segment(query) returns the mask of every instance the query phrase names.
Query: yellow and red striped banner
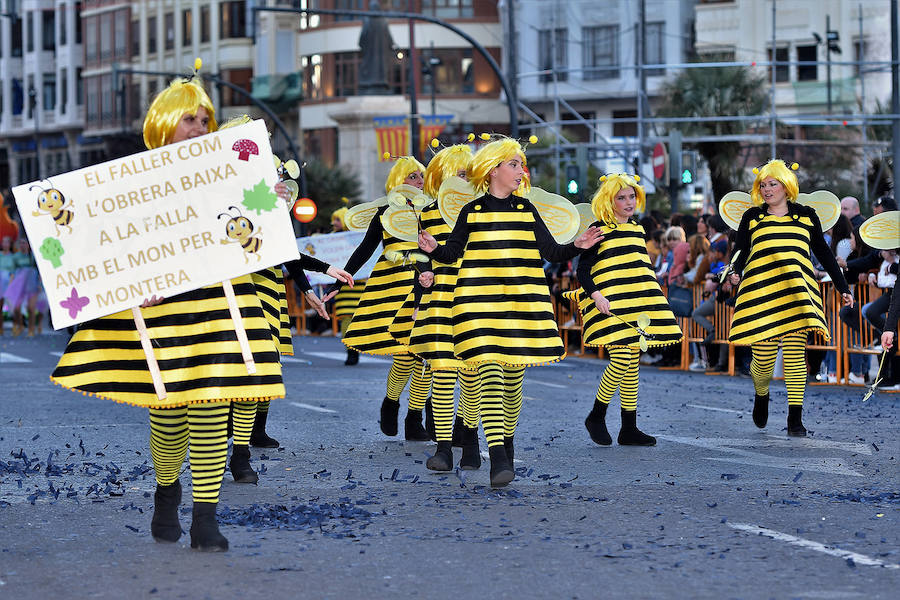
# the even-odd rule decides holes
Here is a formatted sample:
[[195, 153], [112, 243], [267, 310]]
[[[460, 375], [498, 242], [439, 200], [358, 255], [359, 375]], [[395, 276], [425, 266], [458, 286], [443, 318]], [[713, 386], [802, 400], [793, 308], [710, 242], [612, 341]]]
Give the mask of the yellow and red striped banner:
[[432, 139], [437, 138], [454, 116], [452, 115], [422, 115], [420, 118], [420, 156], [424, 156], [426, 150]]
[[390, 116], [388, 117], [374, 117], [375, 130], [379, 157], [380, 161], [391, 160], [383, 158], [386, 152], [393, 156], [400, 156], [407, 155], [409, 151], [409, 136], [408, 117], [404, 116]]

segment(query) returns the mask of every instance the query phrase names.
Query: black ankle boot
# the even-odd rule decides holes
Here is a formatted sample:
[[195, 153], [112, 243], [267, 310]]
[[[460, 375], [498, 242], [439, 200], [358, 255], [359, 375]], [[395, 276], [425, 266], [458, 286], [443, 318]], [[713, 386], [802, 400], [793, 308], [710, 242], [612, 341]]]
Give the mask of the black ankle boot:
[[229, 547], [228, 540], [220, 533], [216, 519], [216, 511], [217, 503], [195, 502], [193, 506], [192, 523], [190, 530], [191, 548], [204, 552], [226, 552]]
[[515, 472], [514, 455], [514, 436], [504, 436], [504, 446], [509, 464]]
[[795, 437], [804, 437], [807, 435], [807, 431], [802, 422], [802, 405], [788, 405], [787, 430], [787, 435]]
[[358, 364], [359, 360], [359, 352], [352, 349], [347, 349], [347, 357], [344, 363], [347, 366], [352, 366]]
[[182, 488], [179, 480], [169, 485], [158, 485], [154, 494], [154, 511], [151, 522], [151, 534], [155, 541], [171, 543], [177, 542], [182, 534], [181, 526], [179, 522], [178, 511], [182, 495]]
[[585, 420], [585, 426], [593, 442], [599, 445], [608, 446], [612, 444], [612, 439], [608, 431], [605, 421], [608, 404], [600, 402], [595, 399], [593, 408]]
[[622, 426], [617, 439], [619, 445], [648, 446], [654, 446], [656, 443], [656, 438], [648, 435], [639, 430], [636, 425], [636, 411], [631, 411], [621, 410]]
[[436, 471], [451, 471], [453, 468], [453, 456], [451, 443], [446, 441], [442, 441], [437, 443], [435, 454], [426, 461], [426, 467], [431, 470]]
[[462, 416], [457, 415], [454, 422], [452, 434], [452, 447], [463, 447], [465, 436], [465, 424]]
[[238, 445], [233, 445], [231, 458], [229, 462], [229, 468], [236, 483], [249, 483], [256, 484], [259, 478], [257, 474], [252, 468], [250, 462], [250, 452], [248, 446]]
[[399, 401], [393, 401], [385, 397], [381, 406], [380, 417], [380, 426], [381, 430], [385, 435], [392, 436], [396, 436], [398, 432], [398, 423]]
[[404, 422], [405, 438], [408, 441], [429, 441], [430, 437], [422, 424], [422, 411], [417, 411], [409, 410]]
[[462, 454], [459, 465], [462, 470], [476, 470], [480, 468], [482, 462], [480, 452], [477, 428], [471, 428], [463, 427], [462, 439]]
[[280, 443], [266, 433], [267, 412], [263, 413], [257, 412], [255, 418], [250, 440], [250, 445], [254, 447], [265, 448], [278, 448]]
[[515, 478], [515, 474], [510, 464], [503, 445], [489, 447], [489, 453], [491, 465], [490, 470], [490, 483], [492, 488], [504, 487], [510, 483]]
[[436, 435], [432, 399], [430, 395], [425, 402], [425, 427], [430, 440], [435, 441], [437, 440]]
[[759, 428], [763, 428], [767, 425], [768, 411], [768, 406], [770, 398], [769, 394], [761, 395], [756, 394], [755, 396], [752, 416], [754, 424]]

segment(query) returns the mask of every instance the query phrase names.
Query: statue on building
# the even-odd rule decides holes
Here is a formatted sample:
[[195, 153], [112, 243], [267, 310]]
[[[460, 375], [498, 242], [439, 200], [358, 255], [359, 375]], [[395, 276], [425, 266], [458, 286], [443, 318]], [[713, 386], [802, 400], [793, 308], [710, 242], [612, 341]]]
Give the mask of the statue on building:
[[[389, 30], [388, 20], [384, 17], [365, 17], [359, 40], [361, 54], [358, 91], [359, 95], [386, 95], [390, 93], [389, 81], [389, 71], [394, 61], [394, 43]], [[369, 10], [376, 11], [381, 10], [377, 1], [371, 1]]]

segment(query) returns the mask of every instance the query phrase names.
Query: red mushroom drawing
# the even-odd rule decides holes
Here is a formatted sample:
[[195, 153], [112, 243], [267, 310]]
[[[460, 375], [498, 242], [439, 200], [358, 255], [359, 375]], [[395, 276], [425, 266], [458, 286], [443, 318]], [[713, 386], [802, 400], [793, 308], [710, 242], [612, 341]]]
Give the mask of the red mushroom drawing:
[[248, 161], [250, 155], [259, 155], [259, 150], [257, 144], [249, 139], [238, 139], [232, 147], [232, 150], [239, 152], [238, 159], [244, 161]]

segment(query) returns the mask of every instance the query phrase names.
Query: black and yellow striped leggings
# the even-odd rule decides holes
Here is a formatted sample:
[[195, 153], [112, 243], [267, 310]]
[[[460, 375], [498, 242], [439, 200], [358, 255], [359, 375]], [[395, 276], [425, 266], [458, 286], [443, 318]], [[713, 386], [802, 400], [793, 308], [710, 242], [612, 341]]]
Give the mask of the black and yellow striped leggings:
[[433, 373], [432, 388], [432, 404], [434, 411], [435, 428], [437, 441], [451, 441], [454, 410], [454, 390], [458, 379], [460, 383], [460, 408], [462, 412], [465, 426], [469, 428], [478, 428], [480, 396], [481, 392], [480, 377], [477, 372], [449, 370], [438, 370]]
[[626, 347], [612, 347], [607, 348], [610, 358], [610, 362], [603, 372], [596, 396], [596, 400], [604, 404], [609, 404], [617, 388], [619, 393], [621, 409], [627, 411], [636, 411], [639, 379], [639, 365], [640, 349]]
[[230, 403], [222, 401], [165, 409], [149, 409], [150, 425], [150, 446], [157, 484], [170, 485], [178, 479], [188, 449], [192, 480], [193, 502], [217, 503], [226, 462], [227, 450], [226, 427]]
[[[805, 358], [805, 348], [808, 335], [804, 332], [795, 332], [784, 336], [780, 341], [782, 348], [785, 381], [789, 405], [803, 406], [807, 376], [807, 368]], [[752, 356], [750, 371], [756, 394], [762, 396], [768, 394], [773, 373], [779, 344], [779, 340], [769, 340], [751, 344]]]
[[409, 410], [422, 411], [431, 388], [432, 373], [430, 368], [412, 354], [394, 355], [392, 365], [389, 372], [387, 384], [387, 398], [398, 402], [401, 394], [407, 383], [412, 378], [409, 393]]
[[506, 366], [496, 363], [485, 363], [478, 366], [478, 370], [481, 380], [481, 395], [480, 410], [483, 429], [489, 447], [504, 444], [504, 436], [512, 437], [515, 433], [522, 404], [522, 389], [525, 366]]

